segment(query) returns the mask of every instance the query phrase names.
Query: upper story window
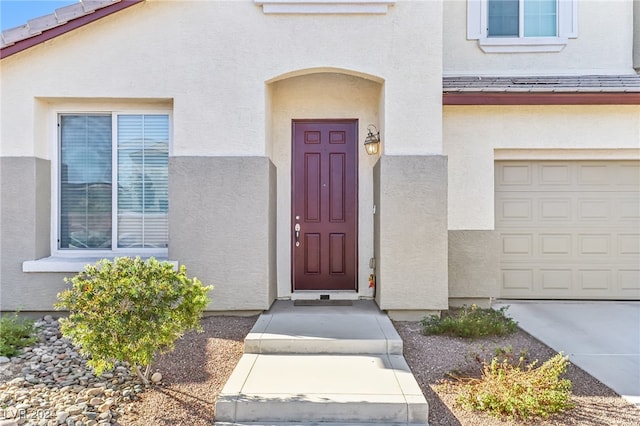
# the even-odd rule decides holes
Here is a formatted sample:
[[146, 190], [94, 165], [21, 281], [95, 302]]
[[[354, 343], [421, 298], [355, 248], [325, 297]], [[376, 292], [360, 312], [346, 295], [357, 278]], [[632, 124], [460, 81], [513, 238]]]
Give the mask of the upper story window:
[[557, 36], [557, 0], [488, 0], [488, 18], [487, 33], [488, 37], [553, 37]]
[[568, 38], [577, 38], [577, 0], [468, 0], [467, 29], [467, 39], [477, 39], [482, 50], [489, 53], [532, 52], [556, 52], [562, 50], [568, 42]]
[[70, 113], [59, 115], [59, 134], [57, 198], [57, 252], [72, 252], [133, 252], [143, 254], [166, 254], [168, 242], [168, 172], [169, 114], [132, 114], [116, 113], [82, 114]]

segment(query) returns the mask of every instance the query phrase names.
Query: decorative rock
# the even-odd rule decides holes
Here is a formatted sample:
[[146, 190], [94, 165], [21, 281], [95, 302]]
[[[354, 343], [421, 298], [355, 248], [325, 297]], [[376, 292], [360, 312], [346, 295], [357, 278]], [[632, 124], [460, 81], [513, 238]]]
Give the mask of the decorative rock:
[[69, 413], [65, 411], [61, 411], [56, 414], [56, 418], [57, 424], [64, 424], [69, 416]]
[[154, 383], [159, 383], [162, 379], [162, 374], [158, 372], [155, 372], [151, 377], [151, 381]]
[[89, 389], [86, 393], [86, 395], [93, 397], [96, 396], [103, 394], [104, 390], [103, 388], [102, 388], [97, 387]]
[[72, 405], [67, 408], [67, 413], [68, 411], [69, 415], [76, 415], [81, 413], [82, 412], [82, 408], [80, 406], [76, 405]]
[[53, 317], [51, 315], [48, 315], [44, 316], [43, 320], [48, 323], [51, 323], [53, 321]]
[[[126, 402], [137, 399], [136, 394], [147, 390], [124, 364], [117, 363], [114, 370], [97, 377], [87, 365], [87, 361], [78, 351], [74, 345], [60, 334], [58, 321], [48, 318], [48, 321], [39, 321], [37, 331], [38, 343], [24, 350], [22, 354], [12, 358], [0, 359], [0, 417], [11, 418], [11, 425], [44, 426], [81, 426], [118, 425], [117, 418], [127, 412]], [[27, 410], [28, 414], [22, 418], [17, 417], [18, 409]], [[50, 413], [47, 419], [37, 417], [38, 413]], [[158, 373], [154, 378], [159, 382], [163, 377]], [[9, 417], [12, 410], [16, 410], [16, 416]], [[0, 426], [4, 426], [1, 419]]]

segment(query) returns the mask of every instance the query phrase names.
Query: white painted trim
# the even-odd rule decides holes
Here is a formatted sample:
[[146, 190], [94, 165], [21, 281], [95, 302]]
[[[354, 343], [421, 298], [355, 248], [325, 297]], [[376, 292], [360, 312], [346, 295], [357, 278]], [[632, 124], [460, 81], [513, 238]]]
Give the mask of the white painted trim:
[[521, 38], [479, 38], [478, 43], [482, 51], [486, 53], [515, 53], [538, 52], [560, 52], [568, 43], [568, 39], [560, 37], [523, 37]]
[[488, 0], [467, 0], [467, 40], [478, 40], [480, 48], [486, 53], [515, 53], [538, 52], [560, 52], [568, 42], [568, 38], [578, 38], [578, 0], [558, 0], [557, 7], [557, 29], [558, 37], [547, 37], [535, 38], [523, 37], [522, 13], [520, 17], [520, 37], [506, 38], [488, 38]]
[[494, 160], [498, 161], [503, 160], [640, 160], [640, 149], [625, 148], [623, 149], [494, 149]]
[[[106, 258], [113, 262], [114, 257], [126, 256], [123, 254], [119, 254], [115, 256], [82, 257], [70, 258], [55, 256], [35, 260], [25, 261], [22, 264], [22, 272], [28, 273], [61, 272], [67, 273], [71, 272], [75, 273], [83, 271], [87, 264], [93, 264], [102, 259]], [[179, 266], [179, 262], [159, 257], [155, 258], [161, 262], [168, 262], [174, 265], [175, 270]], [[140, 256], [141, 258], [146, 259], [152, 256]]]
[[389, 6], [393, 6], [396, 2], [395, 0], [254, 0], [255, 4], [263, 7], [263, 14], [386, 14]]

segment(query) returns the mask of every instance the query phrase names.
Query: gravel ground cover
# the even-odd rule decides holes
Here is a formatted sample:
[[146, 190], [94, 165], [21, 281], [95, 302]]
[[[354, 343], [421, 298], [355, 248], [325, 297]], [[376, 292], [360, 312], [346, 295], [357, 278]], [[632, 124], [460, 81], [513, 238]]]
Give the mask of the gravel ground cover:
[[[22, 355], [0, 365], [0, 426], [16, 425], [76, 426], [109, 425], [213, 425], [215, 400], [242, 354], [243, 340], [258, 317], [206, 317], [202, 321], [204, 333], [188, 333], [177, 342], [175, 351], [160, 356], [152, 369], [161, 372], [162, 380], [146, 390], [123, 366], [96, 378], [75, 348], [59, 334], [56, 321], [51, 318], [39, 322], [39, 342]], [[507, 337], [469, 341], [456, 338], [421, 335], [419, 322], [395, 322], [395, 326], [403, 339], [405, 356], [429, 403], [429, 424], [433, 426], [444, 425], [517, 425], [523, 422], [502, 421], [481, 413], [468, 412], [456, 406], [454, 395], [447, 394], [436, 386], [450, 370], [470, 370], [475, 364], [475, 355], [490, 357], [496, 347], [512, 347], [515, 354], [525, 348], [530, 360], [546, 360], [555, 354], [552, 350], [522, 331]], [[570, 366], [567, 376], [573, 383], [575, 408], [563, 414], [544, 420], [529, 422], [536, 425], [640, 425], [640, 410], [622, 399], [611, 390], [575, 366]]]

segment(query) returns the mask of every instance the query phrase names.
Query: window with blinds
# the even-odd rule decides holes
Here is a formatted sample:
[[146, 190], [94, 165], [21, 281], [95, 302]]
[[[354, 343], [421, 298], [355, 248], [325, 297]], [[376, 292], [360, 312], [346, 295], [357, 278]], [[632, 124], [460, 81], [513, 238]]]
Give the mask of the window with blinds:
[[488, 0], [488, 22], [487, 35], [490, 37], [557, 37], [557, 0]]
[[165, 114], [65, 114], [60, 116], [59, 237], [59, 249], [81, 250], [156, 249], [166, 248], [168, 243], [168, 170], [169, 116]]

